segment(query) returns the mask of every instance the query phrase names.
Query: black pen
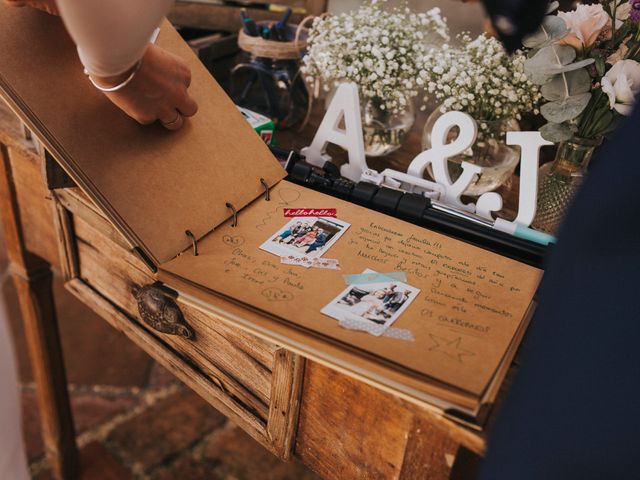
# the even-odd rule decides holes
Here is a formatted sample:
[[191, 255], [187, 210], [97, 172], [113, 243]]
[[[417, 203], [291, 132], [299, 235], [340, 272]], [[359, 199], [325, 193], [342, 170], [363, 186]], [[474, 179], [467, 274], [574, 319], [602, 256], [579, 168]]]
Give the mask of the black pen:
[[288, 7], [286, 11], [284, 12], [283, 16], [280, 21], [279, 24], [284, 25], [286, 25], [288, 22], [293, 12], [292, 8]]

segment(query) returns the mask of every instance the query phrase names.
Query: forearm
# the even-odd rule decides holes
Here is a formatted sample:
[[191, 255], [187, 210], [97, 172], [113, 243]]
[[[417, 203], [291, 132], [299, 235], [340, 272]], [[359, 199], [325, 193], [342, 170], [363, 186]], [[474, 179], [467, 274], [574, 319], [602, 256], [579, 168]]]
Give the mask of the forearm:
[[171, 0], [56, 0], [62, 18], [69, 32], [77, 46], [80, 58], [88, 72], [97, 77], [110, 77], [119, 75], [132, 68], [143, 55], [153, 31], [158, 25], [173, 1]]

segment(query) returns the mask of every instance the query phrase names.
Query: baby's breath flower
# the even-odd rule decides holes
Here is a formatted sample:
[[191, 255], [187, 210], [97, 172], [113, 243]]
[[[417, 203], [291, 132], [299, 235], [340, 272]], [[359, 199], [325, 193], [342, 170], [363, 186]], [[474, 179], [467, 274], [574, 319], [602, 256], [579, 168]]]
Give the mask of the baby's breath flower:
[[414, 14], [407, 7], [385, 8], [386, 0], [372, 0], [354, 12], [314, 19], [308, 38], [309, 50], [303, 61], [302, 70], [308, 80], [321, 79], [325, 88], [349, 81], [357, 83], [362, 94], [372, 98], [382, 109], [394, 114], [402, 111], [410, 100], [416, 97], [429, 77], [429, 72], [424, 63], [428, 45], [448, 40], [448, 30], [446, 22], [441, 16], [440, 10], [436, 8], [424, 13]]
[[529, 81], [524, 73], [524, 62], [526, 58], [522, 52], [517, 52], [510, 58], [497, 40], [483, 34], [474, 39], [466, 32], [457, 37], [461, 45], [458, 49], [445, 44], [442, 48], [431, 48], [424, 57], [424, 66], [429, 74], [425, 79], [428, 93], [441, 103], [440, 111], [459, 110], [467, 112], [479, 121], [481, 131], [489, 128], [486, 122], [513, 118], [520, 119], [523, 112], [536, 112], [542, 96], [538, 87]]

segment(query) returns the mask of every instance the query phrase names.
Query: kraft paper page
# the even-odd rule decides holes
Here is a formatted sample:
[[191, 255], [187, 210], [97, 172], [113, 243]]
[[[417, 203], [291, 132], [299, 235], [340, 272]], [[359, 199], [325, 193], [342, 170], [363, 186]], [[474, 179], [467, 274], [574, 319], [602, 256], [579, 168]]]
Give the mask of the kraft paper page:
[[184, 59], [192, 71], [191, 94], [199, 105], [198, 115], [185, 121], [184, 129], [171, 133], [159, 125], [141, 126], [118, 109], [100, 92], [92, 86], [84, 74], [75, 47], [59, 18], [31, 9], [19, 9], [0, 4], [0, 93], [50, 150], [72, 177], [130, 241], [142, 247], [160, 264], [190, 246], [184, 230], [189, 229], [199, 238], [232, 215], [226, 203], [231, 202], [238, 211], [263, 193], [260, 177], [271, 186], [285, 176], [284, 170], [200, 61], [168, 22], [163, 23], [156, 43]]
[[[274, 321], [292, 324], [314, 335], [355, 348], [389, 362], [478, 396], [482, 395], [501, 362], [532, 300], [541, 276], [540, 270], [382, 214], [282, 181], [272, 190], [272, 201], [257, 200], [240, 213], [237, 227], [225, 224], [201, 241], [199, 257], [186, 253], [160, 267], [173, 275], [184, 278], [191, 284], [241, 302], [275, 317]], [[338, 322], [320, 312], [346, 287], [343, 275], [362, 273], [366, 268], [381, 272], [402, 271], [407, 275], [407, 284], [420, 289], [420, 293], [392, 326], [411, 331], [416, 341], [406, 341], [349, 330], [339, 326]], [[337, 218], [351, 225], [326, 255], [339, 260], [341, 271], [282, 265], [278, 257], [258, 247], [289, 222], [283, 215], [283, 208], [337, 208]]]

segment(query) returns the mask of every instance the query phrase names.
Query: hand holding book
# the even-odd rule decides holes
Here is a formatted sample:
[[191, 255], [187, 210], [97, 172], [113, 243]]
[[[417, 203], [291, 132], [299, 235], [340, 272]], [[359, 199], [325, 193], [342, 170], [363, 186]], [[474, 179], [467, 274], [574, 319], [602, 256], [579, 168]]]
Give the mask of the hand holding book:
[[[149, 44], [142, 59], [133, 68], [138, 71], [129, 70], [117, 76], [100, 77], [92, 76], [93, 81], [100, 87], [104, 87], [104, 93], [120, 109], [139, 123], [145, 125], [153, 123], [159, 120], [163, 126], [169, 130], [177, 130], [181, 128], [184, 121], [183, 117], [190, 117], [196, 114], [198, 107], [194, 99], [187, 93], [191, 82], [191, 71], [183, 60], [171, 53], [153, 44]], [[130, 82], [121, 89], [114, 91], [105, 91], [125, 81], [134, 75]]]
[[158, 121], [169, 130], [179, 130], [182, 126], [186, 117], [194, 116], [198, 106], [188, 92], [191, 80], [191, 71], [182, 59], [148, 42], [151, 35], [171, 2], [165, 1], [154, 2], [153, 8], [142, 7], [141, 3], [121, 0], [73, 2], [61, 0], [5, 0], [10, 6], [28, 6], [56, 15], [61, 15], [70, 34], [73, 38], [91, 83], [100, 90], [117, 106], [131, 118], [144, 125]]

